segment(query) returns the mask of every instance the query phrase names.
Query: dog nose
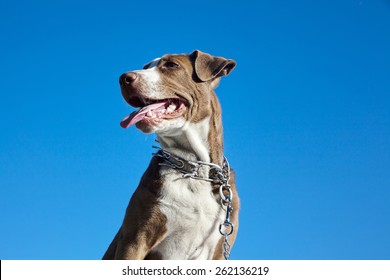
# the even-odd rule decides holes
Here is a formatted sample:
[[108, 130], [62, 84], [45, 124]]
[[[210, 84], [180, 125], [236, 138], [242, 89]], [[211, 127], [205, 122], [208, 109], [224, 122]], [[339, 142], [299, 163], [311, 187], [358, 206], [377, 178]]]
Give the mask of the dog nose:
[[138, 77], [138, 75], [134, 72], [129, 72], [121, 75], [119, 81], [119, 82], [122, 87], [123, 85], [128, 86], [132, 84]]

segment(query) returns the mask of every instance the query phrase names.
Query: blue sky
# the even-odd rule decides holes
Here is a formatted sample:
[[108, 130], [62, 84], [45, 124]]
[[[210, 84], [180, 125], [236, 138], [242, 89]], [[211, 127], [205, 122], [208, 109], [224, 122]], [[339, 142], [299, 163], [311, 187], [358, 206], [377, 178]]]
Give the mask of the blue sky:
[[0, 109], [0, 259], [100, 259], [121, 223], [128, 201], [151, 157], [154, 136], [143, 134], [134, 128], [124, 130], [118, 124], [131, 110], [122, 99], [118, 84], [119, 75], [166, 53], [189, 53], [196, 49], [237, 60], [237, 68], [222, 81], [217, 90], [223, 109], [226, 154], [235, 170], [242, 204], [239, 234], [232, 252], [232, 259], [390, 259], [390, 1], [381, 0], [209, 1], [1, 1], [0, 6], [0, 92], [1, 96]]

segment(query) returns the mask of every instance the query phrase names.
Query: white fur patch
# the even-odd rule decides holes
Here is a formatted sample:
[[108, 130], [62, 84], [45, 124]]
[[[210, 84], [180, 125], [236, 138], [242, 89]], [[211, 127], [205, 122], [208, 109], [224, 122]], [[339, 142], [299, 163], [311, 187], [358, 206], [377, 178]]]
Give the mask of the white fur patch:
[[192, 260], [201, 259], [212, 259], [217, 243], [221, 236], [218, 229], [220, 221], [223, 220], [224, 213], [211, 192], [212, 188], [210, 183], [187, 178], [183, 178], [181, 174], [171, 169], [163, 168], [162, 171], [165, 175], [161, 196], [159, 202], [162, 213], [166, 215], [168, 221], [167, 226], [168, 229], [162, 242], [152, 250], [162, 255], [162, 259], [188, 259]]
[[140, 75], [140, 76], [145, 86], [150, 94], [149, 98], [153, 98], [157, 99], [159, 98], [158, 93], [158, 88], [160, 85], [161, 81], [160, 74], [157, 68], [156, 67], [158, 63], [160, 60], [160, 58], [157, 58], [151, 62], [147, 69], [133, 71]]
[[205, 119], [195, 124], [188, 122], [187, 121], [186, 126], [183, 130], [187, 140], [190, 146], [194, 151], [198, 159], [202, 161], [208, 162], [210, 161], [209, 152], [209, 147], [208, 138], [210, 118], [205, 118]]
[[[209, 151], [209, 147], [208, 138], [210, 118], [208, 117], [197, 123], [193, 123], [186, 121], [183, 124], [183, 118], [178, 119], [176, 125], [172, 123], [166, 128], [157, 132], [162, 147], [172, 153], [187, 160], [199, 160], [207, 162], [210, 162]], [[195, 154], [196, 158], [193, 158]]]

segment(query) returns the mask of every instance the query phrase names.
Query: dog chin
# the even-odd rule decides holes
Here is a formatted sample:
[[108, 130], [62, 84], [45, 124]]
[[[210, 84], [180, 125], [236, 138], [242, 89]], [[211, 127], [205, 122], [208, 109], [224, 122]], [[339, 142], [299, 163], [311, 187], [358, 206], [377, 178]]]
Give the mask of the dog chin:
[[186, 121], [184, 117], [177, 117], [179, 118], [171, 119], [149, 120], [145, 119], [137, 123], [136, 122], [136, 127], [144, 133], [147, 134], [156, 133], [158, 134], [171, 135], [175, 134], [184, 127]]

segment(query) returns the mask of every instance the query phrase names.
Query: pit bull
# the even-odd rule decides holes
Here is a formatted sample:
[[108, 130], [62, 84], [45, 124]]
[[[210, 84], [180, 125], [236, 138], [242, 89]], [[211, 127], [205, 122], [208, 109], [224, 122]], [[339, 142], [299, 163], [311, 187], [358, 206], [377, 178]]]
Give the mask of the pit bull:
[[214, 91], [223, 76], [229, 75], [236, 65], [236, 61], [212, 55], [196, 50], [190, 54], [166, 55], [147, 64], [140, 70], [124, 73], [119, 80], [122, 96], [129, 105], [138, 109], [122, 120], [120, 124], [124, 129], [134, 125], [144, 133], [155, 133], [160, 146], [151, 161], [129, 203], [122, 225], [102, 259], [126, 259], [137, 260], [150, 259], [181, 260], [212, 259], [227, 259], [237, 234], [239, 202], [235, 181], [235, 176], [224, 156], [221, 111], [220, 103]]

